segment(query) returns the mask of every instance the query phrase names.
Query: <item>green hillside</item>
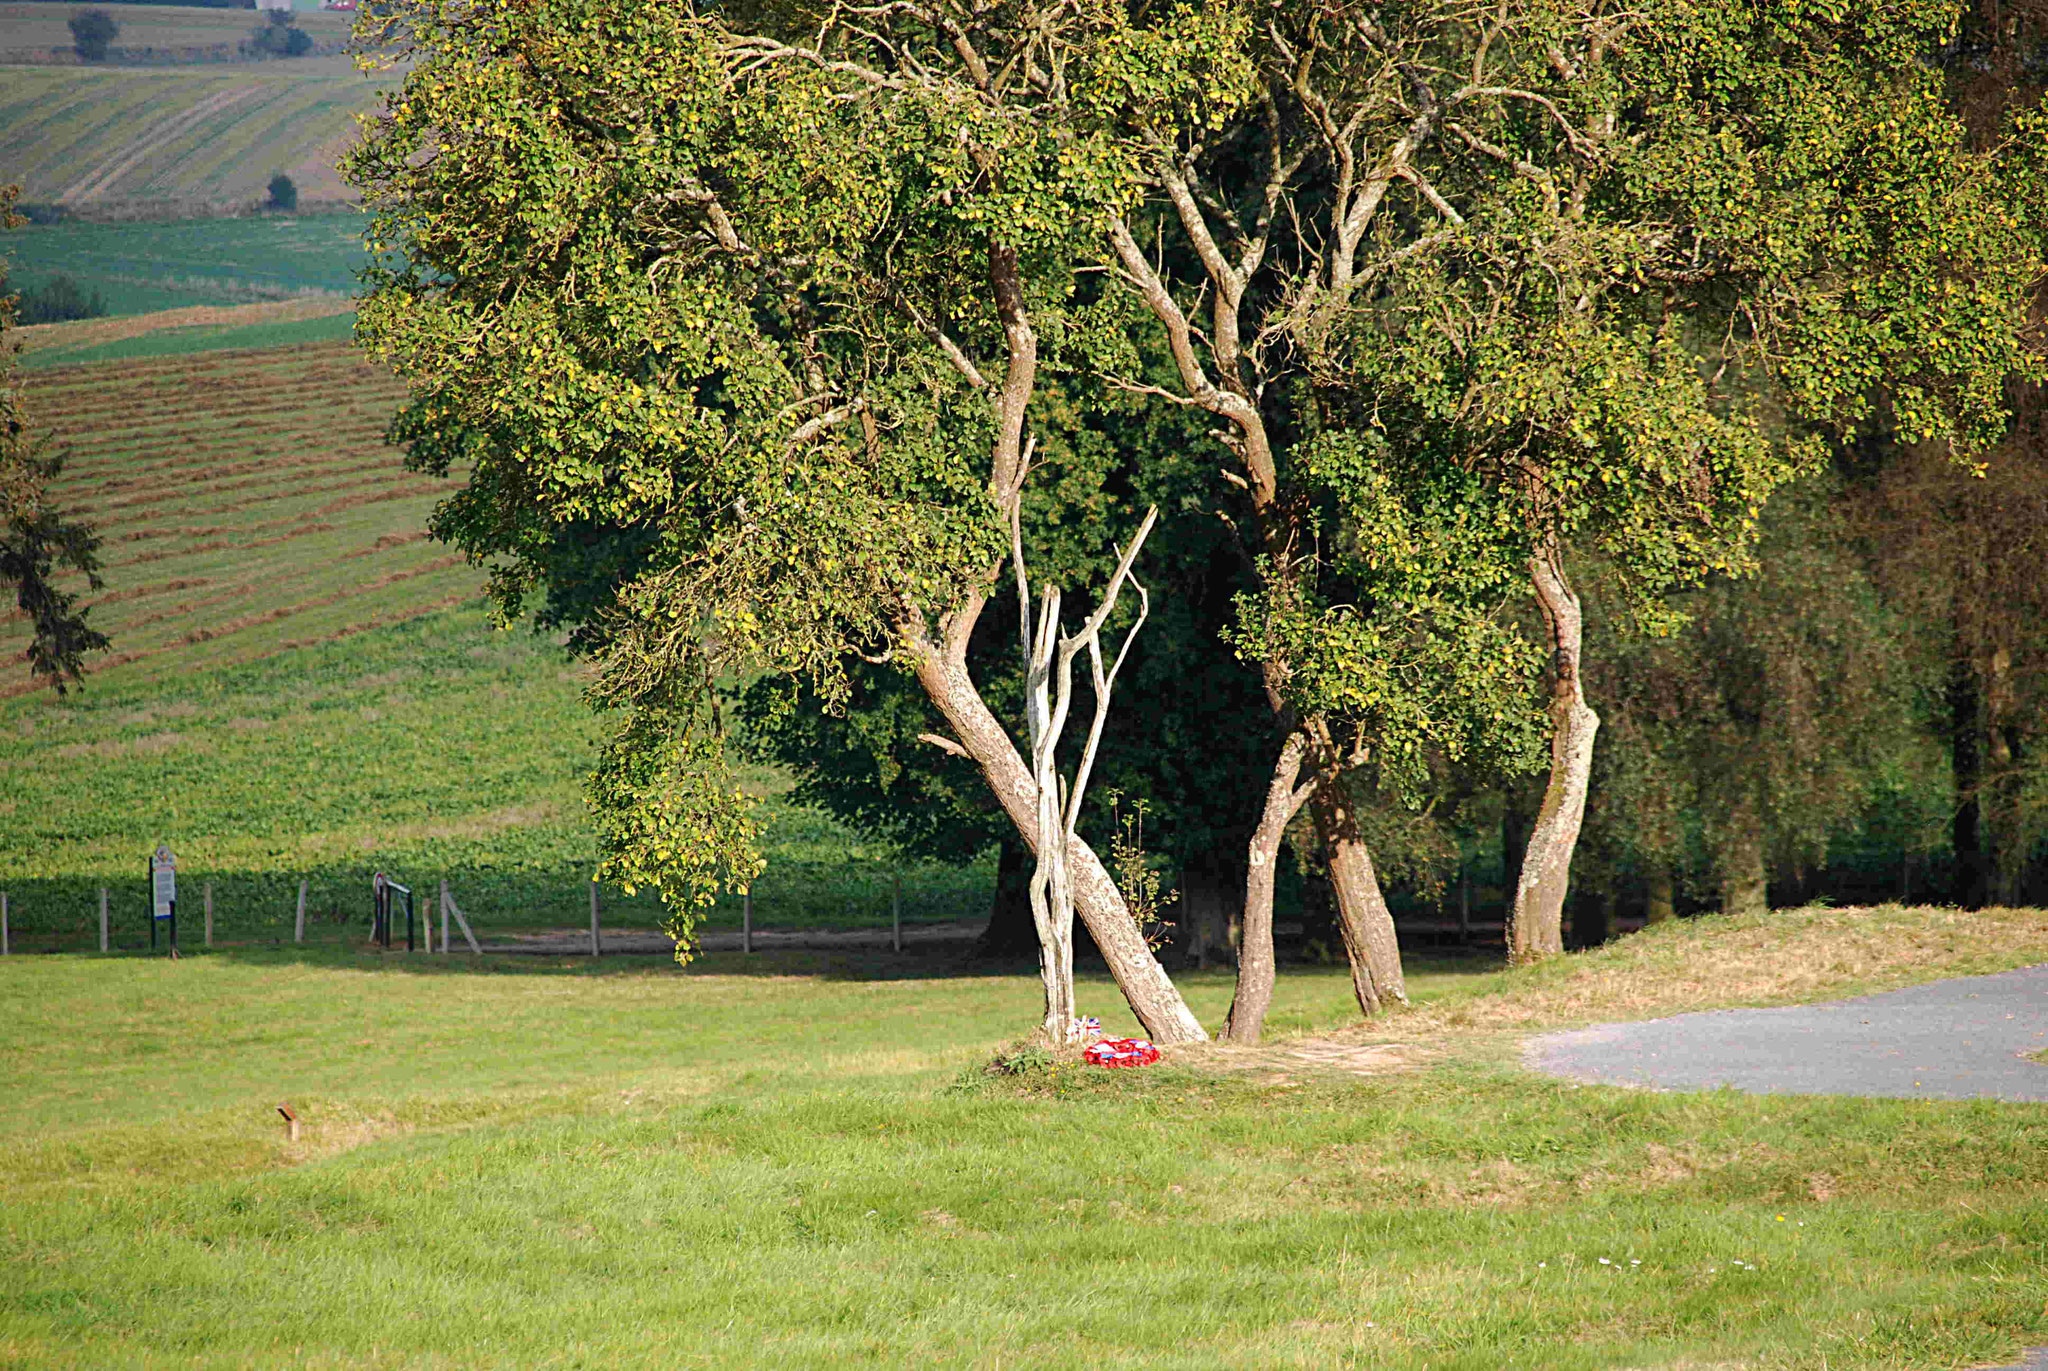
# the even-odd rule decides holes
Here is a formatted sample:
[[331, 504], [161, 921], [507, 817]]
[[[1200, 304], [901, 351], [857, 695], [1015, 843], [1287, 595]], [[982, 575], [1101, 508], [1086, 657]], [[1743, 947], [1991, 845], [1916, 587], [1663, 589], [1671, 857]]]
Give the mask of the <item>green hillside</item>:
[[100, 295], [111, 315], [137, 314], [195, 306], [227, 306], [319, 297], [334, 301], [333, 313], [355, 288], [355, 274], [365, 262], [362, 215], [347, 212], [323, 215], [286, 216], [272, 215], [159, 222], [70, 222], [24, 227], [0, 237], [0, 251], [8, 260], [9, 283], [15, 289], [35, 288], [64, 275]]
[[[222, 936], [270, 938], [286, 934], [299, 879], [310, 879], [317, 937], [330, 942], [367, 909], [367, 877], [380, 867], [415, 881], [452, 880], [465, 909], [489, 928], [577, 923], [596, 853], [579, 798], [596, 726], [581, 704], [579, 671], [550, 641], [490, 627], [480, 596], [482, 574], [424, 535], [426, 515], [453, 485], [409, 473], [380, 438], [400, 388], [339, 340], [286, 348], [209, 352], [30, 371], [31, 407], [68, 461], [56, 493], [101, 530], [107, 583], [92, 618], [115, 642], [80, 689], [61, 700], [30, 685], [18, 657], [24, 626], [0, 624], [0, 649], [14, 664], [0, 688], [0, 880], [24, 945], [84, 947], [94, 935], [98, 887], [111, 887], [119, 940], [144, 939], [142, 860], [161, 837], [174, 843], [189, 889], [213, 881]], [[893, 862], [829, 822], [776, 800], [785, 779], [757, 771], [750, 783], [767, 801], [771, 870], [755, 888], [763, 925], [808, 926], [886, 921]], [[987, 868], [905, 871], [905, 917], [954, 919], [986, 913]], [[651, 901], [609, 894], [609, 923], [648, 925], [659, 917]], [[94, 323], [55, 327], [90, 338]]]
[[[109, 216], [146, 211], [162, 217], [234, 213], [260, 204], [271, 175], [283, 170], [298, 186], [301, 206], [344, 203], [350, 198], [333, 165], [354, 133], [353, 114], [372, 109], [378, 84], [354, 70], [346, 57], [168, 67], [7, 66], [0, 88], [0, 170], [23, 186], [24, 203], [61, 205], [87, 215]], [[251, 12], [223, 11], [239, 15], [246, 26]]]

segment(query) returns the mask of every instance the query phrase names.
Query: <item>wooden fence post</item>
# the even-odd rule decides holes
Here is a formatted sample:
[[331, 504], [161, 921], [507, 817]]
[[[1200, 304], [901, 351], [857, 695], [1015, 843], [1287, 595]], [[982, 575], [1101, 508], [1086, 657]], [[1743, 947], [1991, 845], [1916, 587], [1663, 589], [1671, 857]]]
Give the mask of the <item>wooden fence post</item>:
[[299, 884], [295, 921], [295, 944], [303, 944], [305, 929], [305, 917], [308, 888], [308, 881], [303, 878]]
[[204, 922], [203, 945], [210, 949], [213, 945], [213, 925], [214, 919], [213, 884], [209, 881], [204, 884], [203, 892]]
[[102, 953], [109, 951], [109, 921], [108, 890], [103, 885], [99, 891], [99, 948]]
[[594, 877], [589, 884], [590, 935], [590, 952], [594, 959], [601, 955], [601, 943], [599, 923], [599, 885]]
[[5, 893], [0, 891], [0, 955], [11, 955], [9, 921], [9, 896]]
[[751, 936], [751, 892], [750, 888], [743, 892], [743, 953], [748, 955], [752, 953]]
[[441, 947], [442, 955], [448, 955], [450, 951], [449, 940], [449, 910], [450, 900], [447, 881], [444, 877], [439, 884], [439, 895], [441, 930]]
[[896, 873], [892, 878], [892, 942], [894, 951], [899, 954], [902, 949], [901, 906], [901, 888], [900, 873]]

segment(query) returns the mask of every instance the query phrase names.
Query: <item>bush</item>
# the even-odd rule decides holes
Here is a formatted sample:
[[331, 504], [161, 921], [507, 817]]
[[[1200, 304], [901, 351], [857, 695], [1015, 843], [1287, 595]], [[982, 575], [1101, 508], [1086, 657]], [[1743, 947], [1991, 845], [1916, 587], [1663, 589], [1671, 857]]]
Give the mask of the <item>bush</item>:
[[298, 197], [295, 184], [290, 177], [283, 172], [279, 172], [272, 177], [268, 184], [268, 208], [289, 212], [296, 210]]
[[314, 43], [305, 31], [294, 26], [290, 11], [271, 10], [266, 12], [265, 21], [255, 28], [246, 49], [254, 55], [269, 57], [298, 57], [310, 51]]
[[119, 25], [107, 11], [98, 9], [82, 10], [70, 19], [68, 25], [74, 39], [74, 49], [82, 60], [97, 62], [105, 59], [119, 30]]
[[28, 288], [19, 292], [16, 308], [16, 321], [21, 324], [38, 324], [99, 317], [107, 313], [103, 299], [97, 290], [88, 292], [68, 276], [58, 276], [41, 288]]

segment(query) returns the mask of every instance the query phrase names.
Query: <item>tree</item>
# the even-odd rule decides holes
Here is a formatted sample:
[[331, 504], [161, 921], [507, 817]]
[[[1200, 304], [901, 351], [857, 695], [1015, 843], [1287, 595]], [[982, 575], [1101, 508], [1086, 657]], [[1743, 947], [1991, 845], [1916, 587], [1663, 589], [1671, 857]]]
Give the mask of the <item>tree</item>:
[[298, 200], [298, 193], [295, 183], [286, 173], [278, 172], [270, 179], [267, 189], [268, 195], [267, 204], [269, 208], [286, 212], [296, 211]]
[[[1020, 115], [976, 100], [972, 87], [883, 85], [670, 7], [563, 5], [490, 18], [429, 6], [406, 16], [416, 64], [373, 137], [350, 156], [350, 171], [379, 214], [372, 241], [403, 256], [373, 273], [363, 336], [398, 361], [419, 398], [398, 431], [425, 464], [472, 460], [476, 471], [440, 526], [498, 564], [494, 582], [508, 610], [546, 578], [558, 538], [579, 519], [644, 532], [647, 554], [585, 629], [604, 670], [595, 696], [618, 713], [592, 792], [613, 877], [661, 887], [685, 936], [694, 907], [753, 874], [743, 808], [723, 774], [711, 682], [722, 667], [756, 661], [839, 698], [843, 655], [859, 650], [911, 669], [1027, 843], [1041, 843], [1032, 776], [968, 674], [966, 648], [1004, 560], [1004, 523], [1029, 483], [1024, 433], [1042, 362], [1041, 331], [1060, 342], [1075, 242], [1097, 240], [1126, 181], [1113, 143], [1056, 146]], [[1148, 1032], [1165, 1043], [1205, 1036], [1154, 959], [1094, 850], [1078, 840], [1069, 855], [1076, 907]]]
[[[19, 345], [5, 335], [14, 324], [14, 299], [5, 286], [4, 259], [0, 259], [0, 585], [12, 588], [18, 609], [32, 627], [26, 656], [32, 675], [50, 684], [61, 696], [70, 682], [82, 679], [86, 655], [107, 648], [108, 640], [87, 623], [88, 610], [78, 606], [76, 593], [60, 588], [56, 580], [64, 568], [84, 575], [91, 589], [101, 588], [97, 556], [99, 541], [90, 526], [69, 517], [50, 500], [48, 488], [61, 469], [59, 458], [43, 455], [29, 423], [23, 391], [13, 363]], [[14, 228], [23, 222], [12, 210], [20, 187], [0, 186], [0, 228]]]
[[[1772, 488], [1819, 454], [1822, 437], [1852, 431], [1880, 406], [1928, 442], [1965, 452], [1998, 432], [2004, 379], [2035, 367], [2024, 342], [2027, 295], [2039, 264], [2040, 127], [2020, 119], [1990, 148], [1973, 152], [1924, 57], [1953, 30], [1955, 7], [1935, 3], [1828, 19], [1800, 7], [1589, 6], [1438, 15], [1397, 30], [1359, 29], [1354, 103], [1333, 107], [1332, 129], [1365, 131], [1349, 152], [1358, 214], [1381, 225], [1371, 302], [1339, 318], [1348, 347], [1329, 369], [1391, 440], [1470, 480], [1460, 525], [1481, 532], [1485, 557], [1522, 563], [1543, 620], [1552, 724], [1550, 781], [1530, 837], [1511, 920], [1511, 953], [1521, 962], [1554, 954], [1599, 723], [1583, 697], [1583, 610], [1567, 564], [1578, 549], [1617, 568], [1630, 613], [1656, 620], [1663, 591], [1750, 563], [1755, 515]], [[1336, 37], [1291, 45], [1327, 75]], [[1300, 287], [1283, 319], [1312, 318], [1319, 296]], [[1411, 198], [1409, 217], [1373, 220], [1396, 190]], [[1349, 217], [1329, 219], [1318, 242], [1343, 243]], [[1340, 274], [1296, 269], [1284, 280], [1337, 281]]]
[[1609, 634], [1613, 649], [1587, 669], [1587, 689], [1607, 719], [1610, 741], [1596, 770], [1595, 800], [1587, 821], [1598, 846], [1642, 873], [1661, 916], [1669, 913], [1674, 872], [1699, 864], [1726, 913], [1761, 912], [1771, 866], [1823, 861], [1835, 832], [1864, 811], [1880, 778], [1897, 772], [1915, 749], [1914, 669], [1897, 618], [1880, 603], [1830, 481], [1812, 480], [1777, 494], [1763, 516], [1755, 577], [1719, 576], [1671, 599], [1685, 626], [1669, 636], [1646, 636], [1598, 616], [1608, 601], [1597, 566], [1592, 577], [1595, 626]]
[[261, 57], [288, 58], [302, 56], [311, 50], [313, 43], [309, 34], [295, 26], [291, 12], [283, 9], [266, 10], [264, 21], [255, 26], [247, 46], [248, 52]]
[[107, 11], [100, 9], [88, 9], [77, 12], [67, 23], [74, 40], [74, 49], [81, 60], [91, 62], [104, 61], [119, 31], [119, 25]]

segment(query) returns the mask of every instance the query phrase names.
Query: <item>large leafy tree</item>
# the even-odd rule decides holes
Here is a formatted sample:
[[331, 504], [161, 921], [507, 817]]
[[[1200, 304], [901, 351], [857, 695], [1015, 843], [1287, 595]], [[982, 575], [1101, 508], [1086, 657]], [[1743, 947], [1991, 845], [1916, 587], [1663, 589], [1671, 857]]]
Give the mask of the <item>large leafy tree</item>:
[[[361, 329], [411, 379], [417, 400], [398, 430], [426, 465], [470, 464], [470, 485], [441, 513], [441, 529], [496, 565], [495, 586], [509, 610], [561, 569], [628, 548], [627, 574], [595, 591], [582, 634], [604, 669], [596, 695], [620, 720], [592, 788], [613, 875], [660, 885], [681, 912], [753, 873], [746, 820], [714, 734], [714, 680], [726, 669], [752, 665], [805, 679], [828, 703], [845, 693], [844, 658], [856, 652], [910, 668], [1027, 843], [1038, 843], [1035, 788], [1012, 740], [975, 689], [966, 650], [1003, 562], [1006, 515], [1029, 487], [1027, 412], [1068, 328], [1073, 260], [1104, 235], [1131, 182], [1127, 154], [1109, 137], [1073, 136], [988, 97], [995, 73], [955, 81], [815, 56], [672, 6], [518, 5], [483, 15], [465, 6], [413, 8], [399, 26], [417, 61], [349, 168], [379, 213], [373, 243], [398, 255], [374, 274]], [[1150, 953], [1101, 863], [1083, 843], [1072, 862], [1077, 909], [1148, 1030], [1163, 1042], [1204, 1036]], [[594, 526], [600, 532], [564, 563], [563, 541]]]
[[[1369, 859], [1343, 824], [1334, 773], [1352, 756], [1399, 757], [1419, 739], [1473, 729], [1468, 704], [1504, 710], [1513, 670], [1489, 618], [1512, 579], [1541, 609], [1551, 713], [1551, 775], [1516, 892], [1511, 951], [1522, 961], [1553, 954], [1599, 724], [1582, 691], [1582, 610], [1567, 564], [1579, 548], [1612, 564], [1636, 613], [1656, 619], [1663, 593], [1711, 571], [1747, 566], [1757, 512], [1772, 489], [1820, 451], [1811, 439], [1885, 416], [1920, 440], [1966, 452], [1998, 431], [2004, 378], [2031, 368], [2022, 340], [2027, 288], [2039, 270], [2039, 122], [2023, 116], [1974, 147], [1929, 60], [1955, 33], [1958, 6], [1931, 2], [1852, 12], [1793, 3], [1620, 5], [1594, 2], [1490, 7], [1306, 5], [1264, 13], [1245, 46], [1257, 73], [1239, 109], [1151, 124], [1140, 99], [1125, 114], [1155, 199], [1183, 251], [1150, 253], [1135, 217], [1118, 233], [1117, 260], [1171, 347], [1181, 375], [1169, 398], [1221, 418], [1255, 517], [1248, 525], [1266, 577], [1239, 630], [1282, 712], [1293, 711], [1323, 775], [1317, 818], [1332, 848], [1347, 931], [1380, 923]], [[1413, 687], [1404, 648], [1456, 686], [1443, 697]], [[1401, 638], [1393, 626], [1417, 621], [1430, 636]]]

